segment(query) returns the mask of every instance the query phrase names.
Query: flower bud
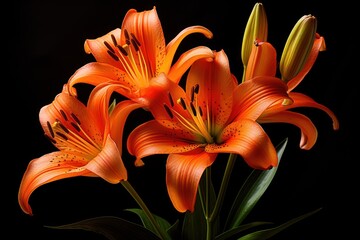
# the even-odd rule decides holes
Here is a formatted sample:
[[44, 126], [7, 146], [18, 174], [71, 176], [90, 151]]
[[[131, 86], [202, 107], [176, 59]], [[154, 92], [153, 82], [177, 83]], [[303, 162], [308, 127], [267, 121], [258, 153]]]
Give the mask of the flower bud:
[[286, 43], [281, 57], [279, 66], [281, 77], [283, 81], [287, 82], [297, 75], [301, 71], [305, 64], [313, 45], [316, 34], [317, 25], [317, 21], [315, 17], [311, 15], [305, 15], [300, 18], [293, 28], [288, 38]]
[[241, 53], [242, 61], [245, 68], [246, 68], [255, 40], [263, 41], [267, 41], [268, 31], [268, 24], [265, 9], [262, 3], [256, 3], [253, 8], [248, 20], [243, 37]]

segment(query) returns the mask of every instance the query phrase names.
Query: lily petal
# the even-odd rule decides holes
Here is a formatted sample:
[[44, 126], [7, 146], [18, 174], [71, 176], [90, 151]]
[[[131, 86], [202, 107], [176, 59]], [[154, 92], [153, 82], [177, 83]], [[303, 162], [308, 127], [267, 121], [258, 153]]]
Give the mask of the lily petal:
[[287, 93], [287, 85], [280, 79], [273, 77], [263, 76], [261, 77], [256, 77], [250, 80], [244, 82], [240, 84], [234, 92], [234, 103], [232, 116], [236, 117], [236, 119], [244, 118], [255, 120], [271, 105], [284, 99], [286, 99], [290, 102], [292, 102]]
[[168, 192], [171, 200], [176, 210], [180, 212], [184, 212], [188, 210], [193, 213], [196, 198], [197, 191], [199, 183], [204, 170], [208, 167], [215, 161], [217, 154], [210, 154], [203, 151], [195, 151], [197, 150], [184, 154], [170, 154], [167, 160], [166, 169], [166, 183]]
[[219, 136], [219, 140], [223, 144], [210, 144], [205, 146], [205, 151], [211, 153], [233, 153], [241, 155], [247, 164], [252, 168], [265, 170], [277, 166], [278, 160], [276, 150], [269, 137], [260, 125], [252, 120], [244, 119], [240, 119], [240, 120], [232, 123], [227, 126]]
[[202, 26], [192, 26], [184, 29], [174, 38], [167, 44], [166, 49], [166, 53], [167, 53], [164, 60], [164, 64], [161, 67], [160, 72], [169, 72], [175, 53], [183, 39], [187, 36], [193, 33], [201, 33], [210, 39], [213, 37], [213, 33], [208, 29]]
[[198, 143], [193, 140], [194, 136], [185, 131], [181, 128], [174, 126], [171, 131], [156, 121], [152, 120], [140, 125], [132, 131], [128, 137], [127, 142], [127, 146], [129, 153], [137, 157], [135, 165], [143, 165], [142, 158], [151, 155], [155, 154], [159, 154], [182, 153], [191, 151], [204, 145], [205, 144]]
[[[83, 156], [79, 155], [75, 155], [72, 153], [63, 151], [59, 151], [44, 155], [40, 158], [34, 159], [30, 162], [23, 176], [20, 186], [18, 194], [18, 200], [21, 208], [26, 214], [33, 215], [32, 210], [28, 202], [31, 194], [39, 187], [45, 184], [61, 179], [73, 177], [78, 176], [97, 176], [84, 167], [87, 163], [87, 161]], [[71, 161], [66, 161], [66, 159], [71, 159]]]
[[300, 149], [301, 148], [307, 150], [311, 149], [315, 144], [317, 140], [318, 133], [317, 129], [311, 120], [306, 116], [302, 114], [294, 112], [288, 111], [280, 111], [282, 112], [273, 113], [259, 118], [258, 122], [263, 123], [272, 123], [276, 122], [281, 123], [288, 123], [298, 127], [301, 131]]

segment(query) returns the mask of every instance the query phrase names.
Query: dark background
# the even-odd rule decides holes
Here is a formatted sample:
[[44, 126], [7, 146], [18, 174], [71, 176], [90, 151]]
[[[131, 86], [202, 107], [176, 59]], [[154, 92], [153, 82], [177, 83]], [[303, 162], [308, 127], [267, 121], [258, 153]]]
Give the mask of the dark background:
[[[241, 41], [247, 19], [256, 1], [225, 1], [214, 3], [199, 0], [181, 1], [116, 1], [112, 0], [36, 1], [13, 1], [7, 9], [10, 13], [3, 23], [5, 44], [2, 58], [5, 63], [5, 86], [2, 91], [3, 105], [3, 136], [5, 140], [3, 159], [3, 220], [2, 229], [7, 239], [18, 239], [22, 237], [32, 239], [106, 239], [101, 236], [78, 230], [59, 230], [47, 229], [43, 225], [60, 225], [92, 217], [107, 215], [126, 216], [123, 209], [137, 206], [120, 185], [112, 185], [99, 178], [75, 178], [62, 180], [42, 186], [33, 193], [30, 200], [35, 216], [24, 215], [17, 202], [17, 193], [21, 178], [30, 160], [55, 150], [43, 136], [43, 132], [38, 121], [38, 113], [41, 107], [51, 102], [62, 86], [77, 68], [94, 59], [83, 51], [84, 39], [98, 37], [121, 25], [127, 9], [134, 8], [140, 11], [149, 10], [155, 5], [168, 43], [182, 29], [194, 25], [204, 25], [214, 32], [214, 38], [209, 40], [198, 34], [191, 35], [182, 42], [178, 53], [198, 45], [206, 45], [216, 50], [224, 49], [230, 60], [232, 70], [240, 80], [242, 72], [241, 55]], [[289, 141], [277, 174], [269, 188], [249, 217], [249, 221], [271, 221], [278, 224], [321, 207], [321, 211], [289, 228], [271, 239], [352, 239], [358, 210], [355, 195], [358, 189], [355, 170], [360, 158], [355, 151], [359, 141], [355, 138], [358, 129], [355, 120], [358, 75], [357, 42], [353, 34], [358, 30], [353, 12], [354, 7], [345, 1], [269, 1], [263, 1], [268, 16], [269, 28], [268, 40], [277, 48], [279, 56], [287, 37], [296, 21], [304, 14], [314, 14], [318, 20], [318, 32], [326, 39], [327, 51], [320, 53], [317, 61], [310, 73], [296, 90], [307, 94], [334, 111], [340, 120], [340, 131], [333, 131], [330, 119], [323, 111], [312, 109], [300, 109], [312, 119], [318, 128], [319, 134], [317, 144], [309, 151], [299, 149], [300, 133], [296, 127], [278, 124], [265, 126], [276, 145], [287, 136]], [[131, 156], [124, 156], [129, 173], [129, 180], [148, 203], [153, 212], [174, 222], [179, 215], [173, 210], [166, 193], [164, 171], [165, 156], [152, 157], [145, 160], [146, 166], [138, 170], [133, 167]], [[238, 161], [234, 181], [240, 184], [248, 172], [247, 165]], [[142, 121], [130, 115], [129, 129]], [[222, 163], [216, 162], [217, 169], [222, 169]]]

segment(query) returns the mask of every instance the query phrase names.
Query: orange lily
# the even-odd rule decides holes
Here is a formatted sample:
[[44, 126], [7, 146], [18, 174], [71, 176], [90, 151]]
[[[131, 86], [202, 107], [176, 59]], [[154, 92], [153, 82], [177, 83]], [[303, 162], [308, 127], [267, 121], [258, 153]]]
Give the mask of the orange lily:
[[122, 114], [132, 110], [134, 104], [128, 104], [129, 100], [120, 103], [109, 113], [108, 101], [112, 91], [111, 87], [95, 88], [89, 98], [87, 107], [74, 96], [69, 94], [65, 85], [63, 91], [57, 95], [52, 103], [41, 108], [39, 115], [39, 119], [45, 134], [58, 150], [44, 155], [39, 158], [33, 159], [29, 164], [23, 176], [18, 193], [18, 201], [23, 211], [28, 214], [32, 215], [32, 210], [28, 201], [33, 191], [45, 184], [62, 179], [79, 176], [96, 177], [100, 177], [110, 183], [118, 183], [123, 180], [127, 180], [127, 171], [121, 158], [122, 130], [114, 123], [124, 121]]
[[[231, 153], [241, 155], [249, 166], [259, 169], [268, 169], [277, 165], [278, 160], [276, 151], [268, 136], [256, 120], [266, 108], [275, 102], [287, 98], [286, 89], [286, 84], [276, 78], [270, 77], [255, 78], [239, 85], [237, 79], [230, 72], [228, 59], [224, 51], [214, 52], [215, 56], [213, 62], [202, 59], [194, 63], [188, 74], [185, 92], [179, 85], [169, 82], [169, 91], [158, 96], [158, 102], [150, 105], [149, 109], [155, 118], [135, 128], [129, 135], [127, 145], [129, 152], [136, 157], [135, 164], [139, 166], [143, 164], [142, 158], [155, 154], [169, 154], [166, 165], [166, 184], [170, 198], [175, 208], [180, 212], [193, 211], [199, 181], [205, 169], [213, 163], [219, 153]], [[159, 76], [166, 78], [165, 74]]]
[[[289, 96], [292, 100], [291, 104], [285, 102], [284, 100], [283, 104], [279, 103], [274, 104], [264, 111], [257, 121], [260, 123], [272, 123], [277, 122], [293, 124], [301, 130], [300, 148], [308, 150], [312, 148], [316, 142], [318, 134], [316, 126], [313, 123], [306, 115], [288, 110], [301, 107], [317, 108], [325, 112], [332, 119], [333, 129], [336, 130], [339, 128], [339, 123], [337, 118], [333, 112], [327, 107], [318, 103], [307, 95], [292, 91], [305, 77], [312, 67], [315, 62], [319, 52], [325, 50], [325, 41], [323, 37], [318, 34], [316, 34], [310, 53], [301, 70], [291, 79], [287, 83]], [[254, 44], [252, 52], [250, 56], [248, 68], [246, 70], [246, 76], [245, 81], [258, 76], [275, 76], [277, 69], [277, 58], [275, 48], [268, 42], [263, 42], [259, 41]]]
[[187, 70], [193, 62], [201, 58], [213, 58], [213, 51], [207, 47], [203, 46], [195, 47], [180, 55], [179, 59], [172, 65], [174, 57], [179, 45], [186, 36], [193, 33], [199, 33], [204, 34], [207, 38], [212, 38], [212, 32], [206, 28], [201, 26], [192, 26], [184, 29], [171, 41], [166, 45], [165, 39], [161, 24], [155, 7], [151, 10], [138, 12], [134, 9], [130, 9], [125, 16], [122, 23], [121, 29], [117, 28], [105, 35], [96, 39], [90, 39], [86, 40], [84, 46], [86, 52], [93, 55], [97, 62], [88, 63], [76, 71], [69, 81], [70, 92], [72, 87], [77, 83], [85, 83], [96, 85], [103, 83], [120, 85], [117, 92], [130, 99], [147, 104], [147, 99], [141, 98], [153, 83], [153, 78], [157, 77], [160, 73], [165, 73], [173, 82], [179, 82], [182, 76]]

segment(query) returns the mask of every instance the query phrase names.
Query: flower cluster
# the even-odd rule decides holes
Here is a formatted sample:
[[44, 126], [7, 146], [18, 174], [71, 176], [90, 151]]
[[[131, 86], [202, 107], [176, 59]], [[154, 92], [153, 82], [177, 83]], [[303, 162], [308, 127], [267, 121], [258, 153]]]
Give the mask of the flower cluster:
[[[301, 107], [315, 108], [325, 112], [332, 120], [334, 130], [339, 128], [338, 120], [331, 110], [308, 96], [294, 90], [311, 69], [320, 51], [325, 50], [325, 40], [317, 31], [317, 19], [311, 15], [303, 15], [294, 26], [288, 37], [280, 58], [272, 44], [268, 40], [268, 22], [263, 4], [256, 2], [246, 25], [241, 51], [243, 74], [240, 81], [231, 71], [228, 57], [224, 50], [215, 50], [205, 46], [198, 46], [182, 52], [176, 60], [175, 55], [182, 40], [190, 34], [199, 33], [210, 39], [214, 34], [204, 26], [188, 26], [167, 44], [156, 8], [139, 12], [131, 8], [126, 14], [121, 27], [95, 39], [86, 39], [84, 46], [86, 53], [91, 54], [96, 60], [77, 69], [64, 85], [62, 91], [55, 97], [53, 102], [41, 108], [39, 118], [46, 137], [53, 143], [57, 150], [32, 160], [24, 173], [18, 193], [19, 205], [25, 214], [33, 215], [29, 200], [31, 194], [42, 185], [58, 180], [80, 176], [99, 177], [112, 184], [121, 183], [138, 204], [140, 209], [131, 209], [142, 221], [142, 226], [117, 217], [100, 217], [57, 227], [92, 230], [107, 236], [129, 235], [130, 229], [133, 238], [156, 239], [192, 239], [227, 239], [231, 237], [242, 239], [266, 239], [313, 212], [291, 220], [285, 225], [243, 233], [256, 226], [268, 226], [263, 221], [244, 224], [244, 220], [269, 185], [276, 171], [287, 140], [274, 146], [262, 123], [287, 123], [298, 127], [301, 131], [300, 148], [310, 150], [317, 141], [317, 129], [309, 117], [294, 110]], [[170, 223], [165, 219], [152, 213], [128, 180], [128, 172], [122, 158], [125, 150], [134, 157], [134, 164], [138, 167], [144, 166], [146, 157], [159, 154], [166, 154], [166, 185], [169, 198], [174, 208], [185, 215], [183, 223]], [[225, 223], [219, 221], [221, 206], [226, 195], [226, 190], [236, 158], [241, 158], [253, 171], [248, 179], [240, 189]], [[214, 188], [211, 167], [221, 153], [228, 155], [227, 165], [218, 190]], [[124, 131], [128, 117], [135, 109], [149, 112], [153, 119], [140, 123], [126, 137]], [[77, 83], [93, 85], [86, 104], [78, 99]], [[122, 96], [120, 102], [113, 98], [114, 93]]]

